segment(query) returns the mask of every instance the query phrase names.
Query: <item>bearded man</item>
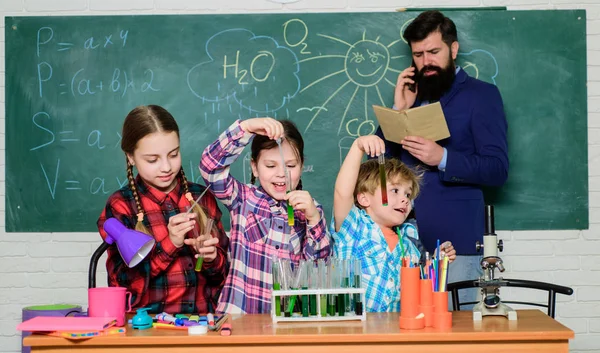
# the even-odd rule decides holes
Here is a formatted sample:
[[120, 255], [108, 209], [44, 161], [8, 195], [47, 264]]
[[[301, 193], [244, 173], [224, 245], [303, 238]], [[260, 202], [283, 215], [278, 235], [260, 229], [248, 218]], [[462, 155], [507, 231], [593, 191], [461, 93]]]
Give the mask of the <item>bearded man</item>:
[[[412, 51], [413, 65], [400, 73], [395, 90], [394, 108], [400, 110], [440, 101], [451, 136], [437, 142], [417, 136], [408, 136], [398, 144], [386, 140], [386, 155], [400, 159], [408, 165], [424, 171], [421, 191], [415, 202], [414, 209], [419, 234], [426, 248], [431, 252], [435, 249], [437, 238], [451, 241], [459, 255], [449, 270], [448, 282], [477, 279], [481, 275], [480, 258], [476, 253], [475, 242], [483, 240], [484, 226], [484, 200], [482, 186], [502, 186], [507, 179], [509, 166], [507, 140], [507, 125], [501, 96], [496, 86], [471, 77], [455, 63], [459, 48], [456, 26], [453, 21], [438, 11], [427, 11], [422, 13], [406, 27], [404, 36]], [[476, 301], [477, 290], [473, 289], [470, 293], [461, 294], [461, 301]], [[376, 134], [385, 139], [380, 127]]]

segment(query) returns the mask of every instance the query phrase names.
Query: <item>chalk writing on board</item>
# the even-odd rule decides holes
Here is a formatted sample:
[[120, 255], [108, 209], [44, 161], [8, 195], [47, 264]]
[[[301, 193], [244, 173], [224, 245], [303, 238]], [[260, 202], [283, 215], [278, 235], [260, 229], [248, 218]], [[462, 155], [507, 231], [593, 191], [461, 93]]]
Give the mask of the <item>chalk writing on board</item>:
[[491, 83], [496, 84], [496, 78], [499, 74], [499, 70], [497, 61], [494, 55], [488, 51], [481, 49], [475, 49], [464, 53], [458, 52], [459, 63], [463, 69], [468, 72], [471, 76]]
[[318, 106], [314, 106], [316, 107], [307, 108], [309, 107], [302, 107], [297, 109], [296, 112], [307, 111], [311, 112], [316, 109], [317, 110], [321, 110], [328, 111], [327, 108], [322, 107]]
[[[128, 181], [124, 171], [122, 176], [98, 175], [89, 176], [86, 180], [78, 180], [69, 174], [69, 168], [65, 169], [61, 163], [61, 159], [57, 158], [55, 163], [48, 164], [40, 163], [40, 169], [49, 192], [52, 199], [56, 199], [58, 192], [64, 190], [67, 192], [86, 192], [93, 195], [100, 194], [108, 194], [127, 185]], [[202, 178], [197, 169], [197, 163], [190, 160], [189, 165], [190, 172], [186, 174], [189, 180], [196, 183], [201, 182]], [[123, 168], [125, 168], [125, 160], [123, 160]]]
[[209, 38], [205, 44], [203, 56], [208, 56], [209, 60], [201, 62], [190, 69], [187, 75], [187, 83], [190, 91], [204, 103], [219, 103], [223, 102], [229, 105], [238, 105], [242, 109], [248, 110], [248, 114], [268, 114], [280, 110], [298, 93], [300, 86], [300, 80], [298, 76], [299, 68], [297, 57], [289, 48], [279, 45], [277, 41], [267, 36], [258, 36], [246, 29], [229, 29], [218, 33]]
[[[292, 19], [285, 22], [283, 26], [283, 30], [284, 40], [287, 45], [292, 48], [296, 47], [301, 46], [300, 54], [307, 55], [312, 53], [307, 49], [308, 45], [305, 41], [308, 35], [308, 28], [304, 21], [297, 19]], [[300, 39], [287, 38], [289, 37], [293, 37], [293, 35], [301, 32]]]
[[[321, 107], [326, 108], [329, 102], [348, 85], [354, 86], [353, 92], [345, 107], [338, 129], [339, 136], [344, 128], [348, 135], [355, 136], [373, 134], [376, 125], [369, 117], [370, 106], [374, 103], [385, 105], [381, 92], [380, 85], [385, 84], [395, 85], [386, 76], [396, 75], [401, 71], [391, 66], [391, 59], [401, 58], [403, 56], [392, 56], [389, 49], [399, 41], [396, 41], [386, 45], [379, 42], [379, 35], [374, 39], [368, 39], [365, 30], [361, 39], [357, 40], [352, 43], [340, 38], [318, 33], [317, 36], [328, 39], [334, 43], [343, 45], [338, 54], [314, 56], [302, 59], [298, 62], [302, 63], [314, 60], [340, 61], [339, 70], [332, 72], [309, 83], [301, 89], [301, 93], [335, 76], [345, 74], [347, 80], [343, 83], [322, 102]], [[359, 118], [353, 118], [346, 122], [351, 107], [357, 95], [364, 99], [360, 114], [365, 114]], [[322, 110], [317, 109], [304, 131], [308, 131], [319, 115]], [[375, 97], [371, 102], [369, 96]]]
[[[338, 126], [338, 135], [345, 134], [355, 137], [371, 134], [376, 130], [377, 122], [369, 118], [372, 104], [378, 104], [385, 105], [380, 84], [387, 84], [394, 88], [396, 79], [401, 70], [393, 67], [392, 63], [398, 63], [397, 59], [406, 58], [407, 64], [411, 63], [409, 55], [393, 55], [397, 50], [391, 50], [394, 45], [405, 42], [402, 38], [385, 45], [379, 42], [379, 36], [373, 40], [367, 39], [364, 31], [362, 39], [352, 43], [343, 39], [319, 33], [318, 36], [348, 47], [345, 54], [334, 54], [320, 55], [303, 58], [298, 62], [303, 63], [315, 60], [340, 60], [340, 70], [334, 70], [302, 87], [300, 94], [339, 75], [346, 75], [345, 82], [339, 84], [321, 104], [320, 109], [310, 108], [302, 108], [296, 111], [306, 110], [313, 113], [312, 117], [305, 130], [307, 132], [320, 114], [326, 110], [329, 102], [348, 86], [353, 90], [346, 104]], [[494, 55], [485, 50], [475, 49], [465, 53], [459, 53], [460, 57], [458, 64], [470, 74], [475, 77], [495, 84], [498, 73], [498, 65]], [[301, 37], [301, 43], [305, 42], [307, 38]], [[360, 103], [352, 103], [357, 99]], [[407, 21], [405, 25], [411, 22]]]
[[[38, 150], [59, 142], [65, 145], [81, 142], [85, 142], [87, 146], [102, 150], [108, 146], [115, 148], [119, 148], [121, 140], [121, 135], [117, 130], [113, 133], [103, 135], [102, 131], [95, 129], [83, 135], [83, 137], [71, 130], [67, 130], [53, 131], [50, 126], [57, 125], [52, 123], [53, 118], [46, 112], [42, 111], [32, 115], [32, 124], [38, 129], [43, 131], [46, 136], [44, 141], [35, 146], [30, 148], [30, 151]], [[106, 138], [109, 134], [113, 138]], [[116, 143], [112, 142], [116, 139]]]
[[[40, 167], [50, 194], [52, 199], [56, 199], [57, 189], [69, 191], [71, 192], [84, 190], [82, 184], [82, 180], [61, 180], [61, 159], [59, 158], [54, 166], [46, 166], [42, 163], [40, 163]], [[103, 177], [96, 176], [89, 182], [89, 186], [85, 190], [92, 194], [107, 194], [110, 192], [106, 190], [107, 179]], [[120, 177], [115, 177], [117, 188], [109, 187], [109, 191], [120, 188], [127, 184], [128, 180], [124, 177], [121, 181]], [[52, 171], [51, 167], [55, 169]]]
[[86, 50], [107, 49], [113, 47], [118, 47], [122, 48], [126, 46], [127, 39], [129, 32], [128, 30], [119, 30], [113, 33], [105, 33], [99, 36], [90, 36], [80, 43], [75, 43], [62, 41], [62, 38], [56, 39], [54, 29], [51, 27], [40, 27], [37, 32], [36, 45], [36, 53], [39, 58], [41, 54], [41, 51], [46, 49], [58, 51], [67, 51], [76, 48], [82, 48]]
[[[113, 33], [107, 33], [97, 37], [92, 36], [80, 43], [67, 42], [50, 27], [41, 27], [37, 30], [36, 45], [36, 53], [39, 60], [37, 64], [37, 77], [39, 97], [43, 99], [46, 86], [52, 91], [58, 91], [60, 95], [70, 95], [74, 97], [87, 96], [93, 96], [100, 92], [116, 93], [123, 97], [129, 92], [136, 92], [161, 91], [154, 82], [155, 78], [154, 70], [149, 68], [141, 69], [137, 72], [128, 71], [117, 67], [99, 70], [82, 67], [75, 70], [67, 77], [53, 78], [53, 64], [46, 59], [41, 59], [50, 56], [48, 50], [53, 51], [65, 52], [72, 49], [77, 49], [81, 51], [104, 49], [108, 50], [114, 47], [118, 49], [125, 47], [128, 39], [129, 30], [118, 30]], [[61, 63], [53, 63], [60, 66]]]
[[[87, 76], [86, 68], [81, 68], [75, 71], [67, 81], [58, 83], [58, 91], [61, 96], [67, 94], [74, 97], [90, 95], [94, 95], [99, 92], [120, 93], [121, 97], [125, 96], [129, 90], [134, 92], [139, 91], [143, 93], [150, 91], [161, 91], [154, 86], [154, 71], [151, 69], [144, 69], [137, 78], [131, 73], [116, 67], [110, 71], [110, 75], [106, 75], [104, 79], [93, 79]], [[45, 85], [53, 78], [53, 66], [44, 60], [37, 65], [37, 73], [39, 94], [42, 99]]]

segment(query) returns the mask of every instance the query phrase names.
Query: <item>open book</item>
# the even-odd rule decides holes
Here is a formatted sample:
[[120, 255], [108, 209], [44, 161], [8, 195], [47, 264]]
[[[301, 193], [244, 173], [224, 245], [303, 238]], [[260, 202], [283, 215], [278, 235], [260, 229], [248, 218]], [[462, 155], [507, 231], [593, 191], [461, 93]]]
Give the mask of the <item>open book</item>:
[[403, 138], [407, 136], [419, 136], [434, 141], [438, 141], [450, 137], [450, 135], [440, 103], [434, 103], [400, 111], [395, 110], [381, 106], [373, 105], [375, 113], [384, 136], [386, 140], [400, 144]]

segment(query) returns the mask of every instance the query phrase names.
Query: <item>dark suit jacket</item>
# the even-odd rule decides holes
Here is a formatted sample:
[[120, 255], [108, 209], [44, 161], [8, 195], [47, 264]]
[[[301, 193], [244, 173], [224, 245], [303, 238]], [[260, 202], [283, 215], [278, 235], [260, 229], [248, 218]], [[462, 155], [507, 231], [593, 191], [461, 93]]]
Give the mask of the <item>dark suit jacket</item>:
[[[408, 165], [424, 170], [421, 192], [415, 201], [415, 212], [420, 236], [425, 246], [429, 251], [433, 251], [437, 239], [452, 241], [458, 255], [476, 254], [475, 242], [482, 239], [484, 228], [484, 203], [482, 185], [500, 186], [507, 180], [509, 165], [507, 151], [507, 124], [503, 108], [503, 102], [497, 87], [471, 77], [462, 68], [457, 74], [451, 89], [440, 99], [451, 137], [437, 142], [448, 150], [445, 172], [435, 167], [428, 167], [413, 157], [398, 144], [386, 140], [386, 155], [400, 159]], [[380, 127], [376, 133], [383, 138]], [[419, 106], [421, 102], [416, 102], [414, 106]]]

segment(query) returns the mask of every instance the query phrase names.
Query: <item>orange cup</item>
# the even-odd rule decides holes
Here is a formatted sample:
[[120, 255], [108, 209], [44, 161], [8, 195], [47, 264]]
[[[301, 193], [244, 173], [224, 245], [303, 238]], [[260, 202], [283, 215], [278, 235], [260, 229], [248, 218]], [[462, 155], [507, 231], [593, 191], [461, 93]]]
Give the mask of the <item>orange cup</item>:
[[399, 327], [402, 329], [412, 330], [423, 329], [425, 326], [425, 315], [421, 313], [414, 317], [406, 317], [400, 316], [399, 321]]
[[448, 329], [452, 328], [452, 312], [434, 312], [433, 315], [433, 327], [439, 329]]
[[409, 268], [411, 267], [401, 267], [401, 286], [400, 290], [401, 304], [401, 316], [409, 318], [414, 318], [419, 314], [420, 288], [420, 269], [417, 267]]
[[433, 292], [433, 301], [434, 309], [435, 313], [448, 312], [448, 293], [449, 292], [446, 291], [442, 292]]
[[420, 282], [420, 305], [425, 306], [432, 306], [433, 304], [433, 299], [432, 280], [430, 279], [421, 279]]
[[425, 327], [431, 327], [433, 326], [433, 322], [434, 306], [432, 305], [427, 306], [421, 305], [419, 307], [421, 313], [422, 313], [426, 316], [424, 317], [425, 323]]
[[421, 313], [419, 305], [420, 297], [420, 269], [417, 267], [412, 268], [408, 267], [401, 267], [401, 311], [399, 321], [399, 325], [401, 329], [423, 329], [425, 326], [425, 316]]

